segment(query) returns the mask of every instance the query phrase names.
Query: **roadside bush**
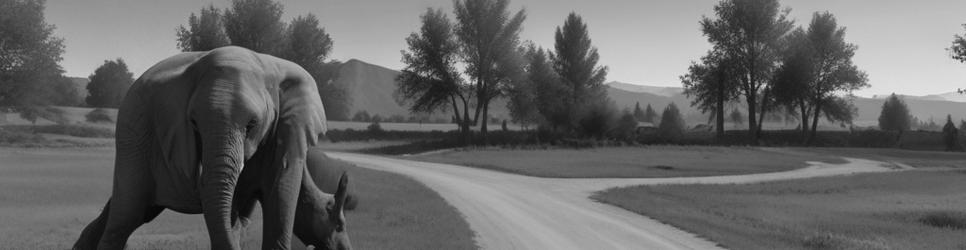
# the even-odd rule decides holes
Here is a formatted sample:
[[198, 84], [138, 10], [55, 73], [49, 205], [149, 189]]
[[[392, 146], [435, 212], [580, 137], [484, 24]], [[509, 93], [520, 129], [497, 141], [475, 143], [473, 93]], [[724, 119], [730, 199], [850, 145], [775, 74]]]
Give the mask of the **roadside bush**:
[[383, 133], [386, 131], [382, 129], [382, 128], [379, 121], [375, 119], [373, 119], [373, 121], [367, 127], [367, 132], [378, 135]]
[[85, 116], [87, 122], [95, 123], [106, 122], [104, 123], [109, 123], [114, 122], [107, 110], [100, 108], [98, 108], [91, 111], [87, 114]]

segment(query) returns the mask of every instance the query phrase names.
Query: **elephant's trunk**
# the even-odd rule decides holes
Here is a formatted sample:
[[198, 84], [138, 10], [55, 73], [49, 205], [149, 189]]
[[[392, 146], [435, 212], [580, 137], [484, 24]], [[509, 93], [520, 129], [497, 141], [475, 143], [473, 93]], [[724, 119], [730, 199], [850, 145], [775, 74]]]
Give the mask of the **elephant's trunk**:
[[[219, 129], [202, 129], [202, 170], [200, 186], [200, 193], [206, 223], [211, 236], [213, 249], [237, 249], [238, 241], [232, 233], [231, 211], [232, 199], [237, 181], [244, 165], [244, 149], [243, 142], [244, 134], [240, 129], [226, 128]], [[213, 242], [217, 239], [228, 239], [227, 242]], [[225, 237], [219, 237], [221, 233]]]

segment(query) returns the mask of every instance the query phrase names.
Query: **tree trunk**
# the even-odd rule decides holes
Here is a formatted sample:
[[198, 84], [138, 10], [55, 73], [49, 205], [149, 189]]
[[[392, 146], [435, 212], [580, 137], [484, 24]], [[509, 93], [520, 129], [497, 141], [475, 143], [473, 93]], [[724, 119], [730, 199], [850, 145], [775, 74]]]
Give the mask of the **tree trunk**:
[[725, 117], [724, 109], [725, 89], [724, 85], [724, 81], [719, 77], [716, 112], [717, 112], [716, 123], [716, 138], [721, 139], [724, 134], [724, 115]]
[[759, 116], [758, 123], [755, 133], [755, 139], [756, 141], [760, 139], [761, 138], [761, 134], [764, 121], [764, 117], [766, 114], [767, 108], [768, 92], [764, 92], [761, 101], [759, 102], [760, 110]]
[[484, 99], [483, 104], [483, 112], [482, 110], [483, 116], [483, 120], [482, 122], [480, 132], [481, 130], [481, 143], [484, 145], [488, 144], [487, 143], [487, 125], [489, 121], [488, 116], [488, 109], [489, 99]]
[[809, 118], [807, 104], [804, 99], [801, 99], [799, 103], [800, 113], [801, 114], [800, 129], [801, 143], [807, 144], [808, 140], [807, 134], [808, 130], [809, 132], [807, 122], [808, 124]]
[[748, 111], [749, 129], [748, 133], [749, 139], [751, 139], [754, 144], [757, 144], [757, 140], [755, 140], [756, 133], [755, 130], [757, 126], [756, 115], [756, 109], [757, 105], [756, 101], [756, 93], [753, 91], [747, 91], [746, 94], [746, 99], [748, 106]]
[[817, 123], [819, 119], [822, 104], [821, 100], [815, 100], [814, 106], [814, 111], [812, 119], [812, 124], [811, 133], [809, 137], [809, 145], [811, 145], [815, 143], [814, 141], [817, 133]]

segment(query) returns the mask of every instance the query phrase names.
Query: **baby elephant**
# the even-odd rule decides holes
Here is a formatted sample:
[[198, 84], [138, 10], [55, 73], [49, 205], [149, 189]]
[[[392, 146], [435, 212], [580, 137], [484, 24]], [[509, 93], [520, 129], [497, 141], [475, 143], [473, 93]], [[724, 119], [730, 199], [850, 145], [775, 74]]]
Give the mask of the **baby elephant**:
[[306, 165], [308, 150], [326, 130], [326, 118], [315, 81], [303, 68], [292, 62], [238, 47], [228, 46], [205, 52], [187, 52], [163, 60], [146, 71], [129, 89], [118, 112], [116, 132], [116, 153], [112, 194], [101, 214], [83, 231], [74, 249], [122, 249], [131, 233], [142, 224], [150, 221], [165, 209], [192, 214], [204, 214], [212, 249], [239, 249], [239, 229], [245, 225], [256, 203], [261, 203], [264, 221], [263, 249], [289, 249], [293, 234], [305, 243], [321, 249], [347, 249], [351, 247], [346, 235], [343, 208], [345, 203], [348, 178], [342, 174], [334, 196], [323, 193], [312, 180]]

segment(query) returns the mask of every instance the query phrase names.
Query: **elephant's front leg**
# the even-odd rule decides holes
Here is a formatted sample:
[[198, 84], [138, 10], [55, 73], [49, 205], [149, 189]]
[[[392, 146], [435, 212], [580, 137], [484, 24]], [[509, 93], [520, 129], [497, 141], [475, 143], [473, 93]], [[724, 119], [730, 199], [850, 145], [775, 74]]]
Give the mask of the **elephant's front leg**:
[[280, 164], [276, 165], [274, 178], [264, 183], [266, 192], [263, 207], [265, 208], [264, 215], [263, 249], [289, 249], [291, 244], [297, 203], [299, 192], [301, 188], [301, 182], [305, 168], [305, 155], [304, 151], [286, 152], [279, 160]]
[[212, 249], [240, 249], [238, 237], [234, 232], [231, 221], [232, 196], [235, 186], [236, 178], [237, 174], [232, 174], [236, 171], [229, 169], [224, 169], [229, 166], [222, 166], [217, 169], [208, 168], [204, 169], [202, 174], [203, 182], [201, 190], [203, 212], [209, 235]]

